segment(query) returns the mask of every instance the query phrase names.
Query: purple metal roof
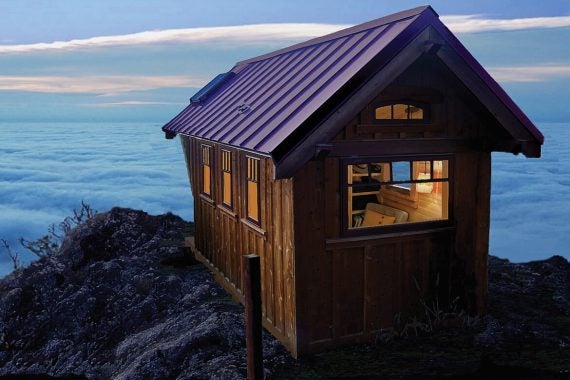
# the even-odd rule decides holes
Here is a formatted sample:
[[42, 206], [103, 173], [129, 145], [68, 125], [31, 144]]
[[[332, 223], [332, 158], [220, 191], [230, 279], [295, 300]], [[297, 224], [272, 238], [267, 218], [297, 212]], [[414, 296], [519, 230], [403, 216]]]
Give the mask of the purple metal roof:
[[431, 7], [425, 6], [401, 12], [267, 54], [237, 63], [231, 72], [235, 73], [234, 77], [222, 86], [203, 103], [192, 103], [162, 128], [166, 132], [195, 136], [270, 155], [275, 149], [344, 85], [396, 38], [411, 26], [422, 15], [428, 17], [429, 23], [441, 31], [451, 45], [541, 144], [544, 138], [533, 124], [440, 21]]
[[[427, 7], [421, 7], [340, 31], [327, 36], [318, 38], [239, 63], [231, 71], [236, 73], [235, 77], [204, 104], [191, 104], [162, 128], [167, 131], [209, 139], [251, 150], [269, 154], [308, 117], [400, 33]], [[244, 105], [249, 109], [241, 113], [239, 108]]]

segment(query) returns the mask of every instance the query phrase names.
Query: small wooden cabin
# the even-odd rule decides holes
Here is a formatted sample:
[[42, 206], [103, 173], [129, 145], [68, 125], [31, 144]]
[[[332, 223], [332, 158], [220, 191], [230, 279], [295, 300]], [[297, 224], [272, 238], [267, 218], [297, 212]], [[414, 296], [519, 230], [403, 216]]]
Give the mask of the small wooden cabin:
[[392, 326], [396, 313], [413, 312], [420, 296], [438, 296], [441, 302], [458, 296], [463, 307], [473, 313], [484, 313], [487, 297], [487, 265], [490, 205], [491, 151], [499, 151], [539, 158], [543, 141], [542, 134], [439, 19], [429, 5], [401, 12], [238, 63], [229, 72], [218, 76], [193, 97], [186, 108], [162, 128], [168, 138], [180, 135], [194, 199], [196, 232], [193, 253], [210, 267], [221, 284], [242, 302], [242, 255], [255, 253], [261, 256], [263, 323], [295, 356], [342, 344], [372, 340], [381, 328]]

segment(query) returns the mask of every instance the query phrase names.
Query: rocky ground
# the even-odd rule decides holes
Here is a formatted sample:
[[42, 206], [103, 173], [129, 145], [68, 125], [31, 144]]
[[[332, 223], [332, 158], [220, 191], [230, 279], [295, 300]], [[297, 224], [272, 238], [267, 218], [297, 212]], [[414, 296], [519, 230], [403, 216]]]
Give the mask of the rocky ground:
[[547, 260], [518, 264], [490, 256], [489, 313], [483, 318], [474, 320], [463, 316], [463, 325], [448, 328], [444, 322], [429, 333], [410, 334], [386, 340], [381, 339], [373, 345], [363, 345], [339, 349], [302, 359], [273, 376], [280, 379], [356, 379], [361, 380], [384, 379], [473, 379], [497, 380], [510, 379], [524, 380], [547, 379], [570, 379], [570, 263], [558, 255]]
[[[177, 246], [189, 225], [175, 215], [150, 216], [140, 211], [116, 208], [107, 213], [98, 214], [85, 224], [78, 227], [66, 238], [58, 255], [38, 261], [0, 281], [0, 375], [29, 374], [45, 374], [62, 377], [73, 375], [91, 379], [245, 379], [245, 350], [243, 308], [234, 302], [214, 281], [208, 270], [183, 256]], [[289, 360], [288, 355], [279, 343], [267, 334], [264, 338], [264, 347], [267, 353], [266, 369], [268, 376], [282, 360]]]
[[[131, 379], [242, 379], [246, 377], [243, 308], [218, 286], [205, 268], [182, 254], [178, 246], [183, 236], [193, 227], [175, 215], [148, 216], [145, 212], [117, 208], [98, 215], [70, 232], [56, 256], [45, 258], [0, 280], [0, 379], [48, 378]], [[429, 333], [384, 337], [375, 344], [349, 347], [311, 356], [294, 361], [279, 343], [268, 334], [264, 335], [264, 363], [267, 379], [501, 379], [513, 376], [518, 379], [570, 379], [570, 265], [564, 258], [554, 257], [546, 261], [518, 264], [490, 257], [490, 311], [488, 316], [478, 321], [462, 316], [463, 324], [452, 328], [440, 326]]]

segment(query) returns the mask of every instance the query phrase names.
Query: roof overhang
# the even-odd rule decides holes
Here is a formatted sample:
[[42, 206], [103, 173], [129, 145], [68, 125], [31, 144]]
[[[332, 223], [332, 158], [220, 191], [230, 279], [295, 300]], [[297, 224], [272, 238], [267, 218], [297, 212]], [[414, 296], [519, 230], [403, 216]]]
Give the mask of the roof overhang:
[[[297, 142], [285, 140], [283, 144], [275, 150], [276, 178], [288, 178], [294, 175], [301, 166], [317, 154], [323, 155], [330, 146], [324, 148], [355, 116], [357, 111], [362, 109], [410, 66], [423, 54], [434, 54], [446, 65], [489, 111], [514, 139], [502, 145], [497, 145], [491, 142], [481, 145], [490, 151], [505, 151], [515, 154], [523, 153], [526, 157], [540, 157], [541, 149], [544, 139], [542, 134], [506, 93], [437, 17], [436, 12], [424, 12], [408, 29], [408, 33], [393, 41], [391, 45], [405, 46], [391, 57], [385, 53], [395, 51], [388, 46], [375, 61], [377, 66], [374, 73], [357, 85], [348, 82], [347, 87], [353, 86], [354, 90], [348, 94], [344, 92], [343, 99], [336, 99], [336, 104], [332, 104], [335, 97], [307, 120], [297, 131], [307, 131]], [[411, 40], [406, 43], [401, 40], [407, 37]]]
[[[345, 92], [349, 92], [351, 87], [355, 88], [350, 94], [343, 94], [342, 90], [332, 98], [323, 107], [334, 107], [327, 115], [319, 120], [313, 119], [314, 115], [304, 123], [307, 127], [311, 125], [315, 126], [298, 142], [281, 157], [274, 156], [276, 167], [276, 178], [287, 178], [293, 176], [300, 167], [314, 156], [316, 147], [321, 144], [331, 141], [341, 129], [345, 127], [355, 115], [355, 110], [363, 109], [374, 97], [388, 86], [394, 79], [400, 75], [425, 52], [426, 44], [432, 41], [425, 16], [415, 21], [409, 28], [413, 28], [409, 33], [401, 35], [382, 51], [380, 56], [376, 57], [363, 71], [369, 70], [376, 66], [375, 73], [366, 80], [357, 83], [353, 83], [359, 78], [355, 78], [347, 84]], [[300, 131], [307, 128], [301, 125]], [[337, 101], [336, 106], [329, 104]], [[397, 49], [403, 46], [402, 50]]]
[[408, 10], [238, 63], [231, 71], [234, 75], [221, 82], [215, 80], [201, 90], [202, 94], [162, 128], [166, 138], [173, 138], [178, 133], [273, 157], [277, 178], [289, 178], [312, 157], [325, 155], [332, 148], [327, 145], [362, 109], [423, 55], [427, 54], [437, 57], [479, 101], [510, 136], [506, 141], [483, 141], [478, 147], [487, 151], [507, 151], [515, 154], [522, 153], [529, 157], [538, 157], [545, 137], [439, 19], [438, 15], [430, 6]]

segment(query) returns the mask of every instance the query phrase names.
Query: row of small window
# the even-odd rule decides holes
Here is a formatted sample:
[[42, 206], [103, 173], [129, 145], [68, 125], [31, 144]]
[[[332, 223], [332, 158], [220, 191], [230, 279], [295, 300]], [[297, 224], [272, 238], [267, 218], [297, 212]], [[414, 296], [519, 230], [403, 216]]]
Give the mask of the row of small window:
[[[260, 225], [260, 191], [259, 187], [260, 169], [260, 162], [258, 158], [246, 156], [246, 161], [247, 173], [246, 180], [247, 184], [246, 189], [247, 194], [246, 199], [246, 215], [247, 219]], [[233, 199], [232, 182], [233, 168], [232, 151], [221, 149], [221, 167], [222, 204], [230, 210], [234, 210]], [[202, 145], [201, 157], [202, 173], [202, 193], [212, 199], [212, 147], [208, 145]]]

